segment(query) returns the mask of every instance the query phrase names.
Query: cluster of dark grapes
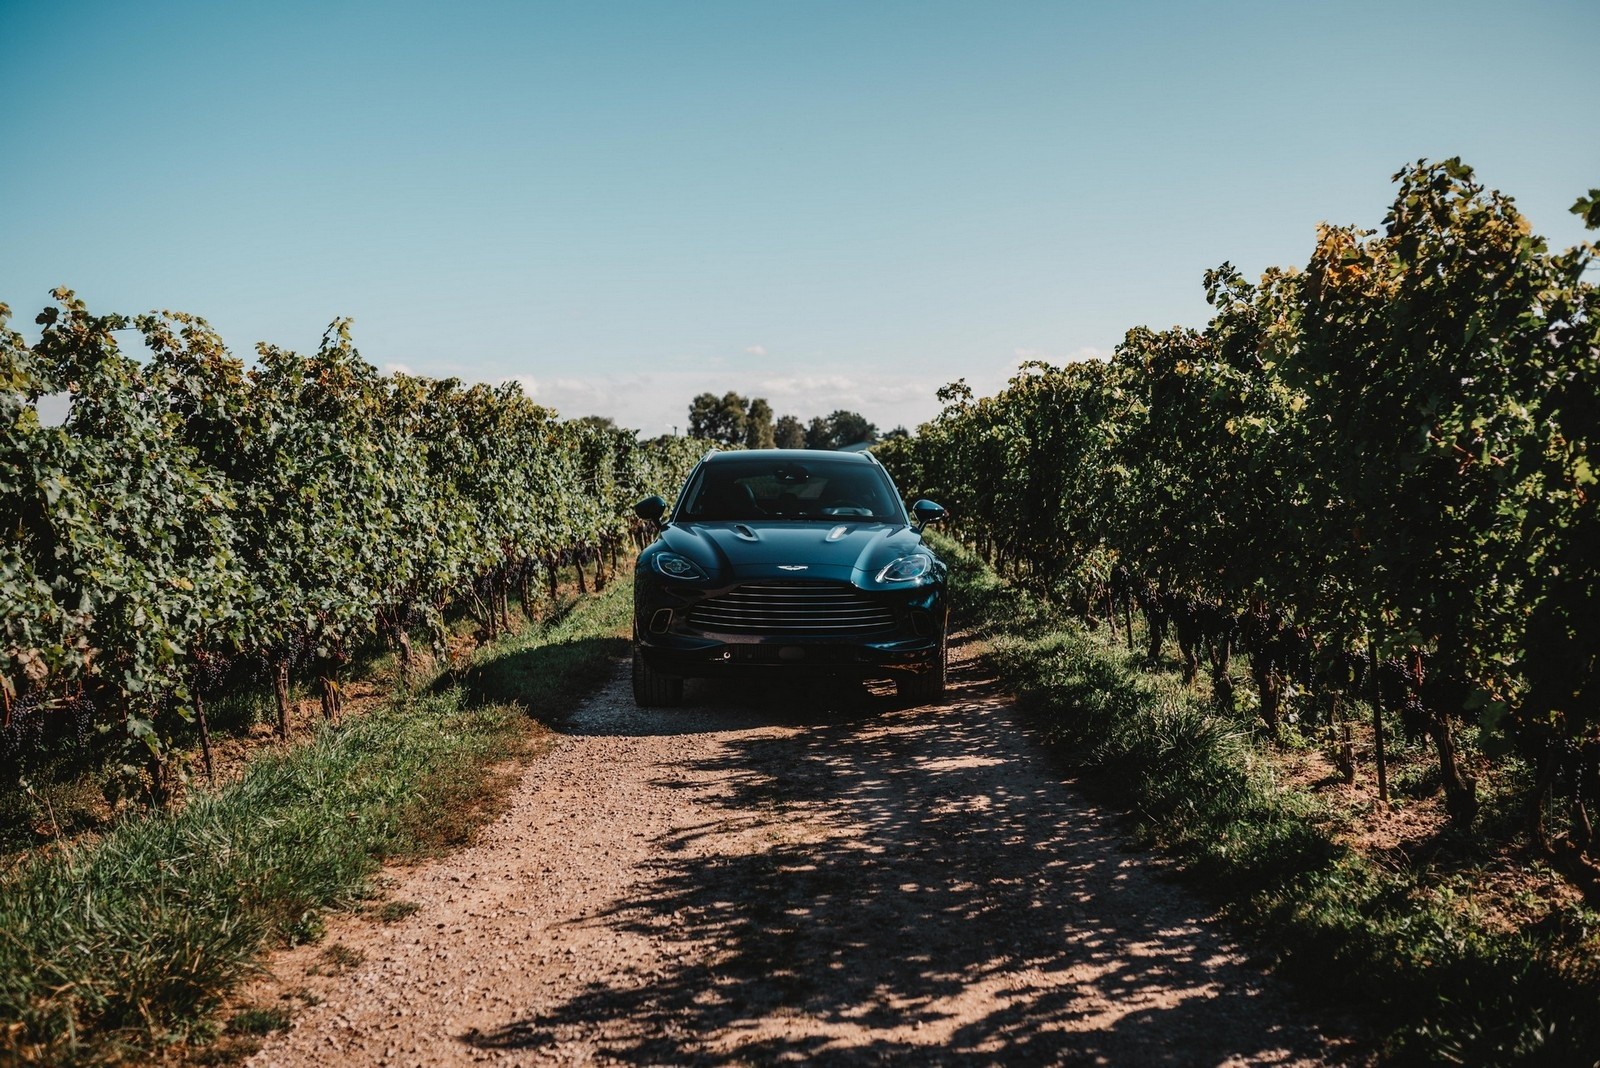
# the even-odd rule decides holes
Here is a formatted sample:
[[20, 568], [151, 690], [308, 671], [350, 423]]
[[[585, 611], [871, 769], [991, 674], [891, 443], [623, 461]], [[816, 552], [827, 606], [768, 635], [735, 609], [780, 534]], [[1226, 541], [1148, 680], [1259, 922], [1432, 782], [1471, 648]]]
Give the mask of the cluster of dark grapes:
[[[228, 665], [227, 676], [240, 681], [257, 682], [270, 682], [273, 676], [274, 657], [265, 650], [257, 649], [245, 654], [226, 658]], [[314, 652], [314, 642], [308, 635], [299, 635], [292, 639], [285, 650], [287, 659], [292, 670], [310, 660]]]
[[1400, 709], [1402, 731], [1407, 741], [1415, 743], [1424, 738], [1430, 719], [1427, 708], [1416, 694], [1408, 694]]
[[88, 746], [95, 734], [96, 714], [100, 706], [87, 691], [80, 691], [57, 704], [58, 720], [63, 729], [63, 738], [80, 747]]
[[25, 695], [13, 702], [9, 721], [0, 726], [0, 778], [11, 781], [26, 771], [28, 761], [47, 751], [57, 752], [66, 747], [82, 748], [89, 745], [93, 736], [95, 701], [82, 692], [51, 702], [43, 700], [37, 695]]
[[202, 650], [193, 657], [195, 680], [203, 691], [212, 691], [220, 687], [236, 667], [235, 659], [221, 653]]
[[20, 773], [22, 763], [26, 755], [37, 750], [44, 737], [44, 716], [42, 706], [36, 697], [29, 695], [18, 698], [13, 704], [9, 720], [0, 730], [0, 769], [4, 770], [7, 779], [11, 779]]

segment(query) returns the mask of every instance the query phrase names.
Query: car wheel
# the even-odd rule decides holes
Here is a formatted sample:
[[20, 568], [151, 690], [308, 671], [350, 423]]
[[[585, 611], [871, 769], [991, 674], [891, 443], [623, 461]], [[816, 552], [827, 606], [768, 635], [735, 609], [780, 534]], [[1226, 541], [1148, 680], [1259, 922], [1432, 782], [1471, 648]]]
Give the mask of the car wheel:
[[659, 673], [650, 667], [636, 645], [632, 655], [632, 685], [635, 702], [638, 707], [672, 707], [682, 704], [684, 690], [684, 679]]
[[932, 703], [941, 700], [946, 693], [948, 665], [948, 644], [946, 636], [941, 634], [932, 669], [916, 675], [903, 676], [897, 680], [897, 693], [902, 699], [918, 704]]

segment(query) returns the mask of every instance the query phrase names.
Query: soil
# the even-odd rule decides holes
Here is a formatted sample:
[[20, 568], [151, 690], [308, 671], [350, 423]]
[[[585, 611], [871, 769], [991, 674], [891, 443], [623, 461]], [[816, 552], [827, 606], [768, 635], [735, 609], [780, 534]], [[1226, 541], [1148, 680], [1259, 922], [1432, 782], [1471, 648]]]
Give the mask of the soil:
[[[1356, 730], [1356, 778], [1346, 783], [1328, 749], [1316, 748], [1281, 751], [1273, 756], [1283, 784], [1321, 800], [1329, 812], [1327, 827], [1334, 841], [1359, 853], [1381, 868], [1414, 873], [1421, 885], [1455, 885], [1449, 904], [1469, 915], [1473, 924], [1508, 935], [1562, 922], [1562, 917], [1584, 909], [1582, 892], [1533, 853], [1525, 836], [1502, 833], [1463, 833], [1452, 830], [1432, 751], [1425, 744], [1404, 748], [1391, 743], [1388, 764], [1391, 802], [1378, 801], [1369, 726]], [[1493, 781], [1505, 772], [1481, 757], [1464, 761], [1465, 769], [1478, 781], [1480, 799], [1520, 797], [1520, 790]]]
[[332, 920], [323, 943], [282, 952], [250, 995], [256, 1004], [293, 1006], [292, 1027], [269, 1038], [250, 1065], [910, 1063], [915, 1064], [1315, 1065], [1365, 1062], [1348, 1024], [1300, 1003], [1232, 940], [1211, 909], [1165, 877], [1160, 859], [1132, 850], [1113, 816], [1087, 801], [1030, 736], [965, 644], [956, 647], [951, 695], [939, 706], [907, 707], [883, 687], [749, 688], [728, 683], [691, 686], [689, 708], [636, 710], [624, 672], [566, 723], [549, 753], [527, 768], [507, 811], [468, 848], [440, 860], [388, 872], [388, 905]]

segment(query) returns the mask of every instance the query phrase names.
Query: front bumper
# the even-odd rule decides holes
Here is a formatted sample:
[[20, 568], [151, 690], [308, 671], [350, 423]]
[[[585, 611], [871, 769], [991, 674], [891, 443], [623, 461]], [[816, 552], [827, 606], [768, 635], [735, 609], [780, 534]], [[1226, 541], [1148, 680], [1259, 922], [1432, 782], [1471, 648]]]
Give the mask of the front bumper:
[[894, 624], [868, 633], [724, 633], [697, 625], [692, 618], [697, 605], [735, 588], [707, 589], [665, 585], [642, 578], [635, 588], [635, 632], [637, 650], [653, 670], [671, 676], [701, 678], [750, 673], [794, 673], [869, 678], [918, 675], [938, 667], [948, 619], [948, 608], [943, 584], [898, 591], [862, 591], [893, 612]]
[[783, 636], [755, 639], [746, 636], [698, 637], [642, 634], [635, 645], [652, 669], [671, 676], [703, 678], [743, 673], [791, 671], [812, 674], [869, 677], [918, 674], [933, 670], [938, 660], [939, 636], [874, 641], [842, 640], [816, 636], [795, 637]]

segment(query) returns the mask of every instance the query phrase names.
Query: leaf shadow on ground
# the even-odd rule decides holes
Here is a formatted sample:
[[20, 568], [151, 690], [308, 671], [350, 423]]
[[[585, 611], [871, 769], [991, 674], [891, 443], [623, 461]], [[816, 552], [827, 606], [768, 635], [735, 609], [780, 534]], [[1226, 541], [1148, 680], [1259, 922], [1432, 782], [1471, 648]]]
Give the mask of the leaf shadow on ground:
[[664, 947], [661, 969], [591, 981], [577, 995], [461, 1039], [477, 1049], [535, 1051], [589, 1035], [599, 1058], [630, 1064], [715, 1064], [818, 1060], [831, 1063], [1267, 1064], [1321, 1052], [1315, 1031], [1284, 1023], [1259, 973], [1239, 964], [1196, 907], [1140, 872], [1113, 820], [1093, 814], [1036, 760], [1033, 773], [1014, 772], [1030, 746], [989, 684], [967, 668], [943, 708], [914, 710], [879, 692], [843, 687], [835, 695], [707, 687], [694, 708], [629, 716], [600, 725], [599, 731], [729, 730], [766, 725], [804, 726], [800, 731], [733, 734], [719, 754], [660, 784], [693, 792], [720, 815], [656, 842], [660, 864], [646, 884], [581, 922], [653, 938]]

